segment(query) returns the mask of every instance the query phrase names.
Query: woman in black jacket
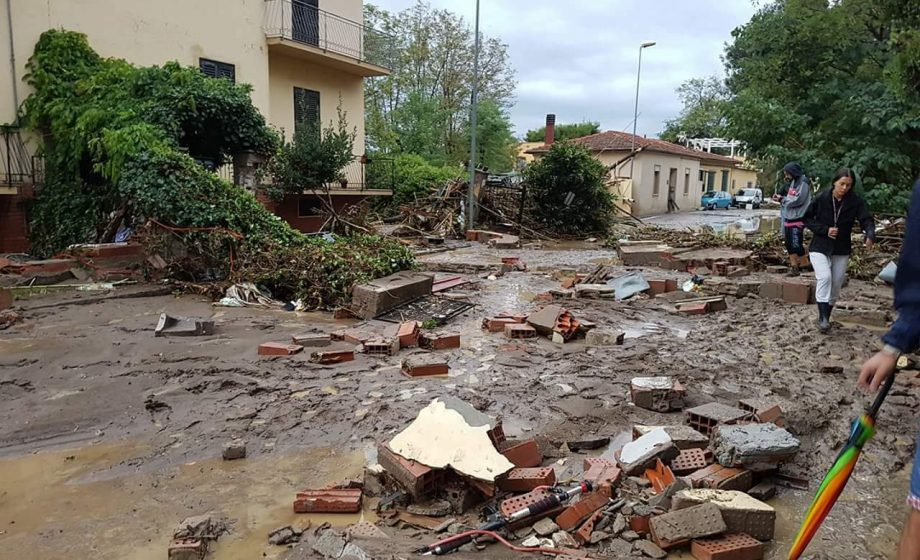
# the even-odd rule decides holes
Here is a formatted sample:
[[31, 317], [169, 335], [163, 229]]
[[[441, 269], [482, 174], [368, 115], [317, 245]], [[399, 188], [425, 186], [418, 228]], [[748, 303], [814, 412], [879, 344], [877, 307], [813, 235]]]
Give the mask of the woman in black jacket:
[[831, 188], [820, 193], [812, 202], [805, 217], [805, 224], [814, 234], [809, 250], [809, 256], [817, 279], [816, 298], [819, 314], [818, 325], [822, 333], [830, 329], [830, 316], [846, 276], [849, 257], [852, 251], [851, 237], [854, 224], [859, 221], [867, 247], [872, 247], [875, 239], [875, 226], [873, 217], [864, 201], [852, 190], [855, 183], [855, 174], [851, 169], [843, 168], [836, 173]]

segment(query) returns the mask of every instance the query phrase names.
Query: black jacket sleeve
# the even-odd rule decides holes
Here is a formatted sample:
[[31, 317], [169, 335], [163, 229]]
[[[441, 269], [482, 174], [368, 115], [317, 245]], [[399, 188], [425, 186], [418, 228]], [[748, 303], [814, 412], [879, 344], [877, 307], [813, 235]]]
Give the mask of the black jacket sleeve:
[[819, 217], [819, 207], [824, 197], [819, 195], [813, 199], [804, 217], [804, 222], [807, 228], [818, 235], [827, 236], [828, 232], [829, 226], [820, 222]]
[[867, 240], [875, 241], [875, 222], [873, 216], [864, 200], [860, 197], [857, 210], [857, 218]]

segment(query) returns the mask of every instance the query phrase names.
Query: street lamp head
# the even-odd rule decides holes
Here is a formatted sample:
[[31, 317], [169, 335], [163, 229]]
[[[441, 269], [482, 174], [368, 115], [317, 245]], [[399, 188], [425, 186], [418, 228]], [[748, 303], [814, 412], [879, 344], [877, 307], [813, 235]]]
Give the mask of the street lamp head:
[[640, 48], [646, 48], [654, 46], [658, 43], [652, 41], [648, 42], [642, 43]]

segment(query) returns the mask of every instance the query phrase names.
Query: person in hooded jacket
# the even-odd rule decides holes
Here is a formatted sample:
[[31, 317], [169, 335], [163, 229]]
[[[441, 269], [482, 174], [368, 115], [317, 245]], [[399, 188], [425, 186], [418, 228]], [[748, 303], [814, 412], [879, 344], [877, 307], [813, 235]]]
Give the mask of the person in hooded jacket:
[[811, 201], [811, 185], [802, 168], [796, 162], [789, 162], [783, 168], [784, 176], [788, 184], [781, 192], [776, 194], [773, 199], [781, 203], [781, 220], [783, 224], [785, 244], [789, 256], [791, 268], [788, 276], [798, 276], [805, 257], [804, 236], [805, 224], [803, 220]]
[[875, 240], [875, 221], [864, 200], [853, 191], [856, 179], [855, 173], [850, 168], [841, 168], [835, 175], [831, 187], [818, 194], [810, 205], [804, 218], [807, 228], [814, 233], [809, 249], [809, 257], [816, 276], [816, 298], [818, 310], [818, 325], [821, 332], [827, 332], [830, 327], [830, 317], [845, 279], [850, 255], [852, 251], [852, 228], [858, 220], [864, 235], [866, 246], [871, 248]]

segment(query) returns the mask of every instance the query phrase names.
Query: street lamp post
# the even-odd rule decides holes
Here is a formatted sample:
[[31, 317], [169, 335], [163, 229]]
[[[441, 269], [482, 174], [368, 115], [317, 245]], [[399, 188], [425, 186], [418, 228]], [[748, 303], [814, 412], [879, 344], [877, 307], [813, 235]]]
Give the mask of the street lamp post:
[[633, 127], [632, 144], [631, 151], [633, 155], [630, 161], [630, 179], [633, 179], [633, 172], [635, 157], [637, 126], [638, 113], [639, 93], [641, 74], [642, 51], [646, 48], [656, 45], [656, 42], [645, 42], [640, 45], [639, 52], [639, 60], [637, 74], [637, 82], [635, 103]]
[[474, 63], [471, 99], [470, 131], [471, 137], [470, 148], [469, 171], [470, 178], [468, 190], [467, 209], [468, 229], [475, 229], [475, 221], [476, 203], [474, 189], [475, 182], [476, 162], [477, 118], [479, 67], [480, 38], [479, 34], [480, 2], [476, 0], [474, 52]]

